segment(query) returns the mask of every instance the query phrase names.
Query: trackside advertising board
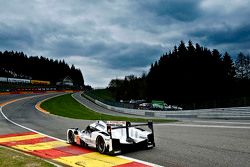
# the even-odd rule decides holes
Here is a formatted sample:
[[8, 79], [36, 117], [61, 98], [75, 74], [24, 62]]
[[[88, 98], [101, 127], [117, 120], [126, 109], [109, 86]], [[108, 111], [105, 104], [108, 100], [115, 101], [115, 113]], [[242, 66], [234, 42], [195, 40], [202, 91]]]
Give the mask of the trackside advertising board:
[[164, 101], [152, 100], [152, 104], [153, 108], [155, 108], [162, 109], [163, 111], [164, 107]]
[[31, 80], [31, 83], [35, 85], [35, 84], [44, 85], [50, 85], [50, 81], [46, 81], [36, 80]]

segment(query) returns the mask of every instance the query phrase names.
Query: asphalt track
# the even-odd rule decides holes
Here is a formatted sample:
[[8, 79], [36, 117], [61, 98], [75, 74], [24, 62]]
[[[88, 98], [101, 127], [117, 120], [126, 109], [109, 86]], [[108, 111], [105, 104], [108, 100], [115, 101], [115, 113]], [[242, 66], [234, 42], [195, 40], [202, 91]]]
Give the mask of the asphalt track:
[[143, 116], [139, 116], [132, 114], [126, 114], [119, 112], [118, 112], [104, 108], [98, 105], [82, 96], [81, 95], [82, 92], [79, 92], [72, 94], [72, 97], [78, 101], [80, 103], [88, 108], [92, 110], [100, 113], [112, 115], [119, 116], [133, 117], [140, 118], [145, 118], [149, 119], [150, 117]]
[[[127, 153], [124, 155], [164, 166], [192, 166], [196, 167], [205, 166], [233, 166], [231, 167], [239, 166], [246, 167], [250, 166], [250, 122], [238, 120], [237, 121], [217, 120], [187, 120], [182, 122], [167, 124], [154, 125], [155, 133], [156, 147], [149, 150], [143, 150]], [[47, 95], [45, 96], [35, 97], [14, 102], [2, 108], [3, 113], [10, 119], [15, 122], [43, 133], [65, 140], [66, 138], [65, 132], [68, 127], [85, 127], [90, 121], [85, 121], [60, 117], [39, 112], [34, 107], [37, 102], [52, 95]], [[0, 116], [0, 134], [22, 132], [27, 131], [10, 123]], [[0, 103], [17, 97], [28, 96], [26, 95], [16, 95], [16, 97], [6, 95], [5, 97], [0, 97]]]

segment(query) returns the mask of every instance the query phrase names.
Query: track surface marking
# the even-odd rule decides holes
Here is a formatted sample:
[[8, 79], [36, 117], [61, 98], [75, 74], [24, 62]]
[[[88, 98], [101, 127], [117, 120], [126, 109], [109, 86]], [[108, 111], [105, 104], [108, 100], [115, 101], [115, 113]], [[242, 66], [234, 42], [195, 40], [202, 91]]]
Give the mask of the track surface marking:
[[123, 156], [111, 156], [100, 154], [92, 150], [71, 145], [66, 143], [66, 141], [47, 135], [26, 127], [15, 122], [9, 119], [2, 111], [2, 107], [11, 103], [21, 100], [36, 97], [34, 96], [30, 97], [27, 97], [9, 101], [4, 103], [0, 107], [0, 112], [5, 119], [15, 125], [30, 131], [30, 132], [17, 133], [11, 134], [6, 134], [0, 135], [0, 145], [10, 147], [24, 152], [30, 154], [46, 159], [51, 160], [65, 164], [70, 166], [79, 167], [85, 166], [86, 167], [92, 167], [96, 166], [111, 167], [116, 166], [123, 167], [136, 166], [141, 167], [158, 166], [158, 165], [130, 158]]
[[47, 136], [39, 134], [33, 132], [29, 133], [25, 132], [24, 133], [10, 134], [0, 135], [0, 145], [11, 147], [15, 149], [23, 151], [30, 154], [38, 156], [42, 158], [49, 159], [68, 165], [75, 167], [83, 167], [81, 166], [90, 167], [98, 166], [107, 167], [113, 167], [117, 166], [126, 167], [133, 166], [148, 167], [148, 165], [118, 156], [110, 156], [101, 154], [92, 150], [86, 148], [82, 148], [68, 144], [62, 141], [56, 140]]

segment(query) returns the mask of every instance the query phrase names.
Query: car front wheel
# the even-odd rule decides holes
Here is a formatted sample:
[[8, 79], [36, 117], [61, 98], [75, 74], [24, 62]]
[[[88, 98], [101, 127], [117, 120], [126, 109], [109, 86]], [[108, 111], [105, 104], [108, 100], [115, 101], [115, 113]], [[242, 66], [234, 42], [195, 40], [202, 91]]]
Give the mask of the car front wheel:
[[105, 144], [104, 139], [100, 136], [98, 136], [96, 140], [96, 147], [97, 151], [101, 153], [105, 153], [106, 147], [105, 149]]
[[68, 136], [68, 143], [71, 144], [75, 144], [74, 137], [74, 135], [72, 131], [69, 131]]

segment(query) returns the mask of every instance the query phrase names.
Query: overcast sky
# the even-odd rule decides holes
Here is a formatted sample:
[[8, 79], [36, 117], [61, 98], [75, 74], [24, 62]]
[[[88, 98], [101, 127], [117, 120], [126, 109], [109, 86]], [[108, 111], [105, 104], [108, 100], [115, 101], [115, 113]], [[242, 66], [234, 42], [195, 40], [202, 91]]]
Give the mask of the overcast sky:
[[162, 54], [169, 51], [182, 40], [187, 43], [189, 40], [211, 49], [215, 48], [222, 52], [227, 51], [233, 56], [239, 52], [250, 53], [250, 0], [105, 0], [4, 0], [0, 0], [0, 51], [9, 50], [22, 51], [29, 56], [43, 56], [58, 59], [64, 59], [67, 63], [72, 64], [81, 69], [85, 80], [85, 84], [89, 84], [94, 87], [106, 87], [111, 79], [118, 78], [122, 78], [126, 75], [133, 74], [140, 76], [144, 72], [148, 71], [151, 63], [159, 59]]

